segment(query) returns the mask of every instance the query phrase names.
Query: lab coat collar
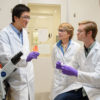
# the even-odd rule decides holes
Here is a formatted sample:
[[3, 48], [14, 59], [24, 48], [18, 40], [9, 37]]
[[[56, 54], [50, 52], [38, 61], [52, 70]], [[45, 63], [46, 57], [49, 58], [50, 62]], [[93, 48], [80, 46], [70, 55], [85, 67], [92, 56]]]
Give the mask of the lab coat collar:
[[100, 51], [100, 45], [96, 40], [95, 43], [92, 49], [90, 50], [98, 50], [99, 49]]
[[[60, 47], [62, 43], [62, 41], [60, 39], [57, 43], [57, 46]], [[71, 41], [72, 40], [69, 40], [69, 44], [67, 45], [70, 45]]]
[[21, 42], [20, 38], [18, 37], [16, 33], [11, 26], [11, 24], [10, 24], [8, 29], [9, 29], [11, 35], [15, 37], [14, 38], [18, 41]]
[[100, 44], [96, 41], [95, 45], [93, 47], [89, 53], [87, 57], [85, 56], [84, 45], [81, 50], [84, 52], [84, 53], [83, 53], [85, 58], [89, 58], [90, 56], [99, 50], [100, 50]]
[[62, 42], [60, 39], [57, 43], [57, 46], [60, 47]]
[[16, 27], [15, 28], [13, 24], [10, 24], [10, 25], [12, 28], [17, 34], [22, 33], [22, 31], [20, 32]]
[[[62, 52], [64, 56], [64, 51], [62, 45], [62, 41], [60, 39], [57, 43], [57, 47], [60, 48], [60, 49]], [[67, 47], [66, 50], [69, 49], [70, 43], [71, 45], [71, 41], [70, 39]]]

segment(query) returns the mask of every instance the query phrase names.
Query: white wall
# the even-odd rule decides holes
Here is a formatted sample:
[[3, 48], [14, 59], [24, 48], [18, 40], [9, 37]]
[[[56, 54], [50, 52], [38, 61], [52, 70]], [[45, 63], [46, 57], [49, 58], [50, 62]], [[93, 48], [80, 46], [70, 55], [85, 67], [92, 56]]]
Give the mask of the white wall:
[[[99, 35], [100, 31], [100, 0], [68, 0], [68, 10], [70, 10], [66, 13], [69, 13], [68, 17], [68, 21], [73, 25], [74, 25], [75, 30], [75, 34], [78, 32], [76, 31], [77, 29], [77, 25], [78, 27], [77, 23], [83, 20], [91, 20], [96, 22], [98, 26], [98, 30], [99, 30], [97, 37], [97, 39], [100, 43], [100, 33]], [[77, 39], [76, 36], [76, 34], [74, 37], [75, 41]], [[76, 17], [73, 16], [76, 15]]]
[[14, 6], [15, 5], [19, 3], [18, 0], [0, 0], [0, 29], [1, 29], [10, 23], [11, 23], [11, 19], [12, 21], [11, 16], [11, 10]]

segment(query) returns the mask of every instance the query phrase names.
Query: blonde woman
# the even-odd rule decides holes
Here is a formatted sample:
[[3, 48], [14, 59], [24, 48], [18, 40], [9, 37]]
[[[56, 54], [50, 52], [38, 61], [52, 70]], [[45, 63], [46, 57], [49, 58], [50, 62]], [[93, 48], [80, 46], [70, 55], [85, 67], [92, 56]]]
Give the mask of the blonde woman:
[[59, 94], [60, 94], [61, 91], [65, 89], [68, 85], [72, 83], [73, 80], [69, 79], [69, 77], [61, 73], [61, 71], [56, 69], [56, 62], [59, 61], [63, 63], [63, 64], [70, 63], [73, 57], [76, 53], [79, 48], [80, 47], [78, 43], [77, 43], [72, 40], [74, 29], [72, 25], [68, 23], [63, 23], [59, 25], [58, 31], [59, 41], [55, 44], [57, 45], [54, 45], [52, 56], [52, 60], [54, 68], [54, 75], [53, 86], [52, 90], [51, 95], [52, 100]]

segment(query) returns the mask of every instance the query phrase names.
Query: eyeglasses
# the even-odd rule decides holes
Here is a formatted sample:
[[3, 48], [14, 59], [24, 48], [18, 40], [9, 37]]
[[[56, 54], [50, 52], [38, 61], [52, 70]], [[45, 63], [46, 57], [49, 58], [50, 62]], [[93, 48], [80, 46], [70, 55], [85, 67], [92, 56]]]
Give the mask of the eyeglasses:
[[28, 20], [26, 19], [30, 20], [30, 16], [22, 16], [20, 17], [26, 20]]
[[58, 32], [65, 32], [67, 30], [59, 29], [58, 28]]

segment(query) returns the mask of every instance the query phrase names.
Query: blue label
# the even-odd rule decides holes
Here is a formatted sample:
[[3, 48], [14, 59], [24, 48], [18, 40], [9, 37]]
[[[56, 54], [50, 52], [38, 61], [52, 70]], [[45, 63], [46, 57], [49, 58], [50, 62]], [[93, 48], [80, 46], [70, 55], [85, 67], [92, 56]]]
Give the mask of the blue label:
[[6, 72], [2, 71], [1, 74], [2, 77], [5, 77], [6, 76]]

